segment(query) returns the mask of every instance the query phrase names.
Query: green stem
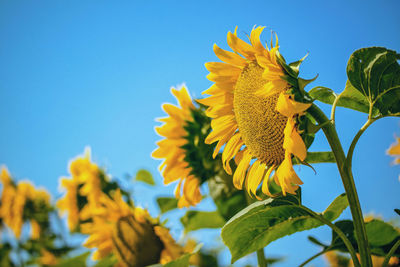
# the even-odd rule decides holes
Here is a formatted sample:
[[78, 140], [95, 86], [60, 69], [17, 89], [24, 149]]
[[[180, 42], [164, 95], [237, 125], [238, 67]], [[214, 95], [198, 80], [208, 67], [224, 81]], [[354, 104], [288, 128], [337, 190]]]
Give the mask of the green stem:
[[314, 255], [305, 261], [301, 264], [300, 263], [299, 267], [303, 267], [304, 266], [316, 258], [325, 253], [329, 251], [329, 248], [327, 248], [323, 250]]
[[[260, 248], [262, 249], [257, 250], [256, 255], [257, 253], [258, 266], [261, 267], [267, 267], [267, 264], [264, 253], [264, 248]], [[247, 192], [245, 192], [245, 196], [247, 204], [248, 205], [254, 203], [254, 200], [249, 196]]]
[[350, 241], [343, 232], [343, 231], [330, 221], [325, 218], [321, 215], [317, 213], [302, 205], [299, 205], [299, 207], [311, 214], [314, 218], [320, 221], [328, 226], [334, 231], [337, 233], [337, 234], [342, 240], [349, 252], [352, 258], [353, 262], [356, 267], [360, 266], [356, 253]]
[[360, 129], [352, 141], [352, 142], [349, 148], [346, 159], [346, 164], [351, 171], [352, 168], [352, 159], [355, 147], [359, 139], [364, 132], [375, 120], [376, 119], [368, 119], [368, 120]]
[[[372, 266], [371, 256], [364, 222], [361, 208], [353, 177], [352, 176], [351, 169], [346, 163], [346, 158], [335, 128], [331, 122], [322, 127], [324, 133], [331, 147], [334, 154], [341, 177], [348, 199], [353, 220], [356, 236], [362, 266], [368, 267]], [[308, 109], [308, 111], [320, 125], [327, 122], [329, 120], [321, 110], [314, 104]]]
[[261, 250], [257, 250], [257, 258], [259, 267], [267, 267], [267, 263], [266, 262], [264, 253], [264, 249], [259, 249]]
[[390, 250], [386, 256], [385, 257], [384, 261], [382, 265], [382, 267], [384, 267], [388, 266], [389, 261], [392, 256], [397, 249], [400, 245], [400, 239], [399, 239]]

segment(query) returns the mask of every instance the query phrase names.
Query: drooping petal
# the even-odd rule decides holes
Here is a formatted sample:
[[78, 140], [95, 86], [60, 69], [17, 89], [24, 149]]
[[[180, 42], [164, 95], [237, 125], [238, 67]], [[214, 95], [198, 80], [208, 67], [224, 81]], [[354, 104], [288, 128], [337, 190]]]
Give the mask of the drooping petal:
[[291, 95], [283, 93], [281, 93], [278, 99], [276, 109], [278, 112], [287, 117], [292, 117], [295, 115], [304, 113], [311, 105], [311, 103], [303, 103], [297, 102], [291, 99], [292, 97]]
[[248, 150], [245, 150], [243, 157], [238, 165], [233, 177], [233, 182], [234, 186], [238, 189], [242, 189], [242, 187], [245, 177], [246, 172], [248, 168], [252, 157]]
[[284, 137], [283, 148], [289, 153], [294, 155], [303, 161], [305, 160], [307, 153], [307, 149], [303, 140], [299, 133], [297, 131], [295, 127], [295, 122], [293, 118], [289, 118], [287, 122], [286, 126], [284, 130]]

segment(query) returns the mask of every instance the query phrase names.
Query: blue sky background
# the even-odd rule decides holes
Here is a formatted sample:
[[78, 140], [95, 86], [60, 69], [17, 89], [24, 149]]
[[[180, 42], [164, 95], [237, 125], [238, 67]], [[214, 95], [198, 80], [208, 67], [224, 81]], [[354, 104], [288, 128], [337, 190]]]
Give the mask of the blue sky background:
[[[288, 61], [294, 61], [310, 53], [301, 70], [301, 77], [312, 78], [318, 73], [319, 77], [309, 88], [320, 84], [341, 92], [346, 82], [346, 64], [351, 53], [358, 48], [380, 45], [400, 52], [400, 17], [397, 13], [400, 7], [398, 0], [370, 1], [336, 1], [327, 3], [323, 1], [201, 1], [201, 5], [191, 1], [98, 1], [0, 1], [0, 164], [5, 164], [17, 179], [32, 179], [35, 184], [45, 186], [56, 198], [60, 196], [58, 189], [58, 177], [68, 175], [67, 166], [70, 159], [81, 153], [86, 145], [91, 145], [93, 159], [115, 177], [123, 178], [126, 174], [132, 175], [142, 167], [150, 169], [160, 185], [162, 180], [156, 169], [160, 162], [152, 159], [150, 154], [159, 138], [154, 132], [155, 118], [164, 116], [160, 106], [164, 102], [175, 102], [169, 88], [185, 82], [194, 97], [199, 97], [212, 83], [206, 79], [205, 62], [218, 61], [212, 50], [214, 42], [227, 50], [226, 33], [237, 25], [242, 39], [256, 25], [268, 26], [262, 38], [269, 40], [270, 30], [276, 31], [279, 37], [281, 52]], [[394, 208], [400, 208], [399, 181], [400, 166], [390, 166], [391, 159], [384, 152], [400, 133], [400, 119], [386, 118], [377, 122], [363, 135], [355, 152], [354, 173], [364, 213], [379, 214], [386, 220], [395, 218]], [[335, 165], [315, 165], [317, 175], [305, 166], [296, 170], [304, 182], [303, 191], [304, 203], [317, 211], [322, 211], [343, 189]], [[286, 261], [280, 266], [295, 266], [320, 250], [307, 241], [306, 237], [312, 234], [327, 242], [331, 239], [327, 227], [298, 234], [274, 242], [267, 247], [266, 254], [272, 256], [286, 256]], [[347, 148], [353, 137], [366, 119], [366, 115], [338, 107], [337, 116], [337, 128], [343, 145]], [[149, 208], [153, 216], [158, 213], [154, 198], [158, 194], [172, 194], [174, 185], [157, 189], [135, 184], [134, 195], [136, 203]], [[194, 233], [195, 238], [207, 236], [207, 240], [202, 240], [206, 246], [215, 245], [220, 232], [208, 230]], [[168, 225], [173, 228], [174, 237], [181, 237], [181, 228], [176, 218], [181, 212], [168, 213], [162, 218], [171, 218]], [[328, 150], [328, 144], [319, 133], [311, 151]], [[256, 264], [254, 255], [237, 262], [237, 267], [247, 263]], [[198, 209], [213, 210], [212, 202], [206, 200]], [[231, 256], [226, 249], [221, 257], [221, 262], [228, 264]], [[321, 266], [324, 262], [320, 259], [313, 261], [314, 266]], [[348, 209], [341, 218], [350, 218]], [[321, 104], [324, 110], [329, 114], [329, 107]]]

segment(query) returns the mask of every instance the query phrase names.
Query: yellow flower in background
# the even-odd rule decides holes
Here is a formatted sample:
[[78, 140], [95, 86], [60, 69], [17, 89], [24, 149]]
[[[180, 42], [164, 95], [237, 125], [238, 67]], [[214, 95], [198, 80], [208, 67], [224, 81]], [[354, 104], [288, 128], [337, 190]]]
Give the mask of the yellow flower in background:
[[392, 156], [396, 158], [395, 159], [393, 162], [395, 164], [400, 164], [400, 138], [396, 138], [396, 143], [392, 144], [387, 151], [387, 154]]
[[82, 233], [90, 235], [83, 245], [89, 248], [98, 248], [93, 255], [93, 259], [97, 260], [105, 257], [112, 253], [118, 257], [118, 266], [145, 266], [158, 263], [166, 263], [179, 257], [184, 253], [183, 248], [176, 244], [170, 235], [167, 229], [159, 225], [155, 219], [151, 218], [147, 211], [137, 207], [131, 207], [123, 200], [120, 192], [118, 189], [112, 199], [103, 193], [100, 199], [100, 205], [93, 213], [92, 222], [83, 224], [82, 227]]
[[[98, 205], [100, 197], [102, 193], [100, 175], [100, 169], [96, 164], [91, 162], [90, 152], [90, 148], [86, 147], [83, 155], [80, 155], [71, 161], [69, 165], [69, 171], [72, 176], [70, 179], [65, 177], [60, 179], [60, 186], [61, 190], [66, 192], [63, 198], [57, 201], [57, 206], [60, 210], [61, 213], [68, 213], [68, 226], [71, 231], [75, 230], [78, 225], [80, 220], [86, 220], [90, 218], [92, 209], [95, 209]], [[80, 211], [78, 200], [79, 195], [86, 197], [87, 203]]]
[[41, 255], [39, 259], [40, 264], [46, 266], [51, 266], [56, 265], [59, 261], [57, 257], [52, 253], [49, 251], [45, 249], [42, 249], [41, 251]]
[[56, 205], [59, 210], [61, 214], [68, 213], [67, 221], [70, 231], [72, 231], [76, 228], [79, 223], [79, 218], [78, 195], [78, 182], [72, 179], [65, 178], [61, 178], [60, 183], [61, 181], [60, 187], [66, 190], [66, 192], [63, 198], [59, 199], [56, 204]]
[[[13, 232], [16, 238], [20, 238], [23, 225], [25, 223], [24, 218], [24, 210], [27, 202], [31, 202], [33, 203], [38, 201], [43, 203], [45, 208], [50, 206], [50, 196], [45, 189], [37, 189], [28, 181], [22, 181], [17, 184], [14, 183], [8, 171], [5, 167], [2, 167], [0, 176], [3, 187], [2, 195], [1, 198], [0, 215], [4, 222]], [[40, 225], [36, 220], [31, 218], [30, 220], [31, 228], [31, 237], [36, 240], [40, 235]]]
[[170, 117], [158, 119], [165, 124], [156, 128], [156, 133], [165, 138], [157, 142], [158, 148], [152, 154], [153, 158], [164, 159], [159, 168], [166, 184], [179, 180], [179, 182], [175, 190], [175, 196], [179, 199], [178, 204], [179, 207], [187, 207], [191, 205], [195, 205], [201, 201], [200, 182], [198, 178], [190, 174], [191, 170], [188, 163], [184, 160], [185, 156], [185, 150], [181, 147], [187, 143], [186, 137], [187, 133], [184, 128], [186, 121], [192, 121], [191, 110], [195, 109], [189, 94], [186, 88], [183, 86], [179, 89], [172, 88], [171, 91], [178, 101], [179, 106], [175, 106], [171, 104], [163, 104], [162, 108]]
[[205, 113], [212, 118], [211, 126], [213, 130], [206, 139], [206, 143], [218, 142], [213, 155], [215, 157], [223, 145], [222, 161], [224, 168], [228, 174], [233, 174], [229, 163], [233, 158], [238, 165], [233, 175], [233, 182], [236, 188], [241, 189], [244, 184], [249, 194], [255, 195], [259, 184], [263, 181], [262, 191], [267, 195], [271, 195], [268, 186], [272, 172], [275, 170], [274, 180], [282, 189], [282, 194], [290, 193], [295, 195], [295, 191], [302, 182], [293, 169], [292, 162], [292, 155], [303, 161], [307, 153], [306, 147], [297, 129], [296, 118], [299, 114], [303, 114], [310, 104], [300, 103], [293, 100], [293, 96], [289, 92], [291, 86], [282, 78], [285, 74], [277, 59], [278, 39], [274, 47], [271, 40], [271, 49], [264, 47], [259, 39], [264, 27], [257, 27], [251, 31], [249, 44], [238, 38], [235, 29], [234, 33], [229, 32], [227, 38], [228, 43], [234, 52], [223, 50], [214, 44], [214, 53], [224, 62], [214, 62], [206, 63], [206, 67], [211, 73], [206, 77], [214, 83], [209, 89], [203, 92], [212, 96], [197, 101], [209, 107]]

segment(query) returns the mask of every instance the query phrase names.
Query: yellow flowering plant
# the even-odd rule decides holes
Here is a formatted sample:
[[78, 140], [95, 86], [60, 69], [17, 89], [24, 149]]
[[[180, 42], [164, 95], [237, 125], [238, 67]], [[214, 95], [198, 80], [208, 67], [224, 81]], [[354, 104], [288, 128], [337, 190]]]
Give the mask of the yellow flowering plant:
[[[208, 182], [210, 194], [219, 209], [215, 212], [188, 211], [182, 221], [187, 230], [222, 227], [222, 239], [230, 250], [233, 262], [252, 252], [257, 252], [259, 266], [266, 266], [264, 247], [273, 241], [287, 235], [325, 225], [332, 229], [333, 235], [332, 244], [323, 246], [323, 251], [307, 260], [303, 265], [320, 255], [337, 249], [350, 254], [354, 266], [372, 266], [371, 254], [380, 257], [385, 265], [391, 257], [400, 255], [400, 234], [393, 226], [379, 219], [364, 221], [351, 168], [353, 153], [359, 138], [372, 123], [379, 119], [391, 116], [400, 117], [400, 76], [399, 53], [380, 47], [373, 47], [357, 50], [351, 55], [347, 67], [348, 79], [344, 91], [338, 94], [326, 87], [318, 86], [306, 91], [306, 86], [317, 78], [307, 80], [299, 77], [301, 64], [306, 57], [288, 64], [280, 53], [277, 35], [272, 36], [270, 45], [261, 43], [261, 37], [264, 27], [254, 27], [248, 37], [249, 43], [238, 37], [237, 29], [227, 34], [227, 42], [232, 51], [225, 50], [214, 44], [214, 52], [221, 61], [206, 63], [206, 67], [210, 74], [206, 77], [214, 84], [203, 93], [208, 97], [195, 100], [207, 109], [202, 113], [210, 119], [198, 129], [206, 129], [204, 143], [212, 146], [213, 152], [204, 155], [196, 162], [206, 168], [212, 162], [215, 172], [200, 179], [193, 170], [193, 162], [187, 159], [188, 137], [195, 136], [197, 132], [189, 131], [188, 123], [199, 124], [188, 110], [196, 110], [185, 89], [171, 91], [179, 99], [180, 107], [167, 105], [162, 106], [170, 117], [160, 120], [166, 124], [156, 129], [158, 133], [165, 138], [158, 143], [159, 148], [153, 152], [153, 157], [166, 159], [160, 168], [166, 183], [179, 179], [179, 189], [184, 178], [183, 196], [192, 199], [188, 205], [177, 204], [179, 208], [193, 206], [199, 202], [197, 191], [200, 183]], [[323, 213], [315, 212], [301, 203], [301, 179], [294, 170], [294, 164], [308, 165], [324, 162], [337, 164], [345, 192], [334, 200]], [[335, 113], [337, 105], [369, 114], [367, 121], [354, 138], [346, 155], [337, 134], [335, 124]], [[332, 151], [314, 152], [308, 151], [318, 130], [322, 130]], [[327, 117], [317, 105], [318, 101], [332, 105], [331, 118]], [[353, 221], [335, 221], [349, 205]], [[398, 145], [393, 145], [387, 153], [396, 156]], [[191, 185], [191, 174], [198, 180]], [[373, 238], [378, 235], [382, 238], [379, 243]], [[178, 97], [184, 91], [185, 101]], [[314, 238], [310, 238], [314, 243], [322, 244]], [[175, 196], [182, 202], [180, 193]], [[207, 219], [199, 221], [200, 216]], [[196, 154], [196, 150], [189, 152]]]

